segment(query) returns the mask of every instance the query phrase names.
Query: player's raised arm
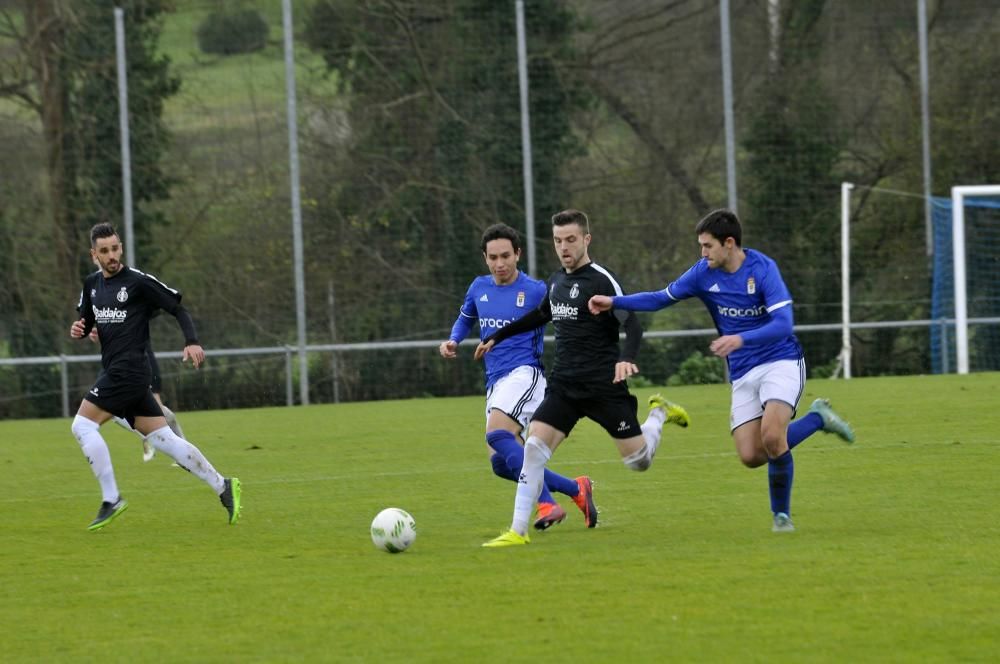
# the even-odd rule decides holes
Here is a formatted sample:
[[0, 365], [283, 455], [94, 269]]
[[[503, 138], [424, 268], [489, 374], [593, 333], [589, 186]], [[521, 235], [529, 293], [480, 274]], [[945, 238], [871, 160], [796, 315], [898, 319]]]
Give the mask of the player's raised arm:
[[642, 292], [629, 295], [616, 296], [611, 298], [611, 304], [615, 309], [629, 311], [657, 311], [667, 307], [677, 302], [669, 296], [668, 292], [665, 290]]
[[611, 296], [603, 295], [593, 295], [588, 302], [588, 309], [592, 314], [597, 315], [605, 311], [609, 311], [613, 306], [613, 299]]
[[481, 359], [492, 347], [506, 339], [521, 333], [529, 331], [544, 325], [552, 319], [548, 298], [542, 300], [538, 307], [522, 317], [503, 327], [480, 343], [474, 354], [475, 359]]

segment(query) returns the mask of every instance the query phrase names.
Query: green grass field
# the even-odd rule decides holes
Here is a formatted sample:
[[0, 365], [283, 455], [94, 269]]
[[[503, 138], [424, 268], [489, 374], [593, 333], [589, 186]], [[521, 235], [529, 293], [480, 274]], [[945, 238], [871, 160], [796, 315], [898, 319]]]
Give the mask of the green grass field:
[[[694, 421], [690, 430], [671, 428], [649, 473], [627, 472], [602, 430], [585, 422], [557, 452], [550, 467], [563, 473], [592, 475], [602, 523], [588, 531], [569, 500], [570, 519], [519, 549], [482, 549], [479, 544], [508, 527], [515, 488], [492, 475], [483, 440], [480, 397], [216, 412], [180, 412], [186, 432], [224, 473], [238, 475], [244, 482], [244, 516], [234, 528], [209, 488], [160, 457], [143, 465], [138, 440], [111, 424], [104, 428], [130, 510], [97, 534], [85, 530], [101, 501], [97, 486], [64, 420], [0, 422], [0, 461], [5, 469], [0, 576], [4, 661], [529, 661], [872, 661], [996, 661], [1000, 655], [1000, 512], [996, 474], [1000, 464], [1000, 374], [809, 382], [803, 404], [824, 395], [857, 426], [858, 443], [850, 447], [820, 433], [796, 449], [795, 534], [771, 534], [765, 469], [747, 470], [738, 463], [728, 435], [728, 386], [671, 388], [669, 396], [687, 406]], [[367, 533], [372, 516], [389, 505], [414, 514], [420, 537], [406, 554], [376, 552]]]

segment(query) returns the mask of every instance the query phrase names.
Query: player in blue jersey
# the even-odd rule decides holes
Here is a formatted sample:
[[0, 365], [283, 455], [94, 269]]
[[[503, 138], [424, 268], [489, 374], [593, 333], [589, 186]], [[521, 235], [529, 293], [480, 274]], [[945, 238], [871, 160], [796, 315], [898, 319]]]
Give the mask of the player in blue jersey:
[[[545, 392], [546, 384], [542, 363], [544, 326], [515, 336], [497, 352], [486, 357], [486, 439], [494, 472], [499, 477], [517, 482], [523, 460], [522, 435]], [[496, 224], [487, 228], [482, 237], [481, 248], [490, 274], [477, 277], [470, 285], [448, 339], [440, 344], [439, 351], [445, 359], [455, 359], [459, 342], [468, 336], [474, 325], [478, 324], [481, 340], [535, 308], [546, 295], [546, 284], [523, 273], [517, 267], [521, 252], [520, 238], [516, 230], [505, 224]], [[544, 530], [564, 520], [567, 514], [551, 495], [552, 490], [570, 496], [587, 518], [592, 500], [590, 479], [584, 476], [570, 479], [546, 470], [545, 484], [539, 497], [534, 528]]]
[[815, 399], [807, 415], [791, 422], [805, 385], [805, 366], [801, 347], [793, 332], [792, 298], [774, 261], [759, 251], [742, 248], [741, 224], [734, 211], [715, 210], [699, 221], [695, 229], [703, 258], [663, 290], [611, 297], [600, 295], [590, 298], [589, 309], [594, 315], [613, 309], [632, 311], [656, 311], [693, 296], [704, 302], [720, 335], [710, 343], [710, 351], [727, 360], [732, 384], [731, 431], [741, 462], [752, 469], [767, 463], [774, 532], [795, 531], [790, 516], [790, 501], [794, 468], [791, 449], [819, 430], [834, 433], [850, 444], [856, 438], [850, 426], [832, 410], [827, 399]]

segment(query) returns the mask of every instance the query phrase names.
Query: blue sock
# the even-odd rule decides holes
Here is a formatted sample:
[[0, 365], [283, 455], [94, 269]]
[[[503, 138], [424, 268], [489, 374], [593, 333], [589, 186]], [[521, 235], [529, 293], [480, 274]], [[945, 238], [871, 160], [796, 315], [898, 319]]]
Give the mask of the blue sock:
[[790, 423], [787, 430], [787, 440], [789, 449], [793, 448], [817, 431], [822, 429], [823, 425], [822, 417], [818, 413], [810, 412], [804, 416]]
[[[497, 430], [486, 433], [486, 439], [491, 448], [505, 460], [511, 479], [517, 481], [523, 462], [523, 448], [518, 442], [513, 433], [505, 430]], [[575, 480], [565, 477], [546, 469], [544, 473], [544, 482], [538, 502], [556, 502], [551, 495], [551, 490], [573, 497], [579, 493], [579, 488]], [[502, 477], [508, 477], [508, 475], [501, 475], [497, 470], [497, 462], [490, 458], [494, 465], [494, 472]]]
[[780, 512], [790, 515], [790, 499], [794, 473], [794, 466], [791, 449], [778, 457], [768, 461], [768, 473], [771, 508], [772, 513], [776, 514]]
[[505, 458], [500, 453], [494, 453], [490, 458], [491, 463], [495, 474], [500, 477], [512, 481], [517, 481], [518, 477], [516, 472], [511, 471], [508, 466]]

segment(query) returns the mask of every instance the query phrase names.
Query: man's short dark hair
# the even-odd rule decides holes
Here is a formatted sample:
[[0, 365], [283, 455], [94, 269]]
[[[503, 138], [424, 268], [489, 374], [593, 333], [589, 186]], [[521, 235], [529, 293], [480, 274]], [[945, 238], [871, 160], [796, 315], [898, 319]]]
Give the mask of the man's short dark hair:
[[115, 229], [110, 223], [102, 222], [93, 226], [90, 232], [91, 246], [94, 247], [98, 239], [110, 237], [119, 235]]
[[486, 247], [488, 242], [499, 239], [508, 239], [511, 243], [513, 249], [515, 253], [520, 252], [521, 247], [520, 242], [520, 237], [516, 229], [504, 223], [497, 223], [489, 227], [483, 232], [481, 243], [481, 249], [484, 254], [486, 253]]
[[589, 234], [589, 220], [586, 214], [580, 210], [572, 209], [567, 209], [553, 215], [551, 219], [553, 226], [563, 226], [571, 224], [577, 224], [582, 228], [585, 234]]
[[698, 236], [704, 233], [710, 234], [721, 243], [725, 243], [726, 238], [732, 237], [737, 246], [742, 246], [742, 228], [738, 217], [734, 211], [727, 209], [718, 209], [709, 213], [698, 222], [695, 231]]

